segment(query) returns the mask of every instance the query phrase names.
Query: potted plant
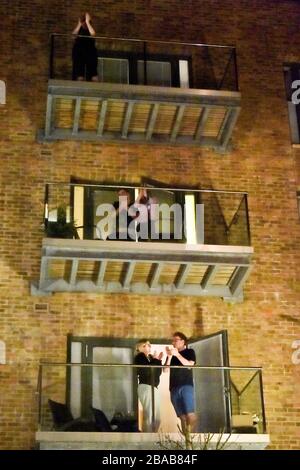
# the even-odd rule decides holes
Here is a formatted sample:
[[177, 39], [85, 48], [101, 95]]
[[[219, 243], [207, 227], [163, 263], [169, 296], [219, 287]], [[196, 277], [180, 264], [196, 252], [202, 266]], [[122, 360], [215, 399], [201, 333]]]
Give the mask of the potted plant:
[[76, 227], [73, 221], [67, 222], [66, 206], [60, 205], [57, 209], [57, 220], [52, 222], [52, 221], [48, 222], [46, 226], [46, 231], [47, 237], [54, 238], [67, 238], [71, 239], [73, 238], [77, 238], [77, 232]]

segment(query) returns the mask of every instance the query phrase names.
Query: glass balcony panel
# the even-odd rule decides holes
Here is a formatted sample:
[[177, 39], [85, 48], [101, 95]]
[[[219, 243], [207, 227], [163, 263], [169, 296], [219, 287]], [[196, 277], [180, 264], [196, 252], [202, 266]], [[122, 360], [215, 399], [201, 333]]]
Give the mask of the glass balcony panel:
[[99, 82], [115, 83], [128, 84], [129, 82], [129, 65], [127, 59], [116, 58], [100, 57], [98, 59], [98, 76]]
[[170, 62], [162, 61], [146, 60], [146, 76], [145, 73], [145, 60], [138, 60], [138, 84], [144, 84], [156, 86], [163, 86], [170, 87], [172, 84], [171, 70], [171, 66]]
[[[181, 423], [177, 417], [170, 398], [169, 383], [171, 370], [177, 374], [189, 374], [193, 377], [196, 421], [193, 429], [195, 433], [232, 434], [262, 434], [266, 433], [262, 386], [259, 376], [261, 370], [253, 368], [236, 368], [195, 366], [191, 369], [185, 366], [167, 368], [164, 372], [160, 366], [153, 367], [140, 365], [136, 366], [124, 363], [130, 360], [133, 351], [129, 348], [104, 348], [94, 347], [92, 355], [92, 363], [57, 364], [53, 363], [43, 364], [40, 369], [38, 386], [39, 406], [39, 427], [41, 431], [90, 431], [147, 432], [178, 433], [178, 427]], [[147, 390], [139, 385], [139, 381], [148, 386]], [[164, 345], [156, 345], [158, 349]], [[117, 362], [110, 363], [112, 359]], [[151, 383], [155, 386], [152, 390]]]
[[264, 433], [265, 422], [264, 421], [264, 409], [262, 393], [262, 389], [260, 383], [260, 377], [258, 371], [249, 373], [249, 371], [237, 370], [231, 370], [229, 374], [232, 410], [232, 423], [233, 432], [245, 432]]
[[[156, 188], [152, 187], [147, 188], [147, 200], [139, 199], [139, 187], [131, 187], [69, 184], [48, 184], [44, 213], [49, 236], [56, 238], [68, 238], [50, 230], [58, 225], [58, 214], [65, 219], [66, 224], [74, 224], [76, 228], [75, 238], [91, 240], [103, 240], [114, 239], [111, 235], [117, 231], [121, 224], [118, 209], [120, 202], [120, 192], [125, 191], [127, 208], [127, 224], [132, 223], [132, 241], [143, 241], [196, 244], [238, 246], [250, 246], [250, 235], [246, 195], [242, 193], [227, 193], [222, 191], [171, 189]], [[145, 232], [141, 233], [141, 225], [148, 221]]]

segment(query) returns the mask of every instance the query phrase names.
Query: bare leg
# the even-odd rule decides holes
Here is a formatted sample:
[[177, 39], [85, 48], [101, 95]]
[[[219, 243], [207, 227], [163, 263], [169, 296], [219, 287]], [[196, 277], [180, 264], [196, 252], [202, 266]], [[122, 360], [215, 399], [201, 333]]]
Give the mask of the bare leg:
[[194, 432], [196, 423], [197, 422], [197, 418], [195, 413], [188, 413], [186, 416], [186, 422], [187, 428], [189, 432]]
[[189, 413], [188, 415], [184, 415], [180, 416], [181, 423], [182, 427], [182, 431], [185, 441], [186, 450], [187, 449], [192, 449], [191, 431], [191, 427], [189, 419], [190, 415]]
[[181, 424], [182, 433], [185, 434], [186, 430], [187, 423], [186, 420], [186, 415], [182, 415], [178, 418], [180, 418]]

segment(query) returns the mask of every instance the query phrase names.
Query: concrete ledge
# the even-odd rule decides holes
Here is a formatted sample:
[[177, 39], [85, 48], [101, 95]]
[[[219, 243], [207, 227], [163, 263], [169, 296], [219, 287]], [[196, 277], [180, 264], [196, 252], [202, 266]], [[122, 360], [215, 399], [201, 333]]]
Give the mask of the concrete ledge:
[[46, 254], [50, 255], [56, 250], [60, 249], [72, 251], [97, 252], [115, 253], [127, 251], [125, 253], [147, 253], [150, 251], [156, 254], [165, 254], [169, 252], [183, 254], [207, 254], [252, 255], [254, 251], [253, 247], [249, 246], [216, 245], [198, 244], [188, 244], [167, 242], [163, 243], [159, 242], [130, 242], [126, 241], [84, 240], [49, 238], [44, 238], [42, 242], [42, 249], [47, 250]]
[[[133, 450], [158, 450], [162, 448], [159, 444], [161, 436], [156, 433], [120, 433], [114, 432], [110, 433], [84, 432], [66, 432], [38, 431], [36, 434], [36, 440], [41, 450], [124, 450], [128, 449]], [[226, 445], [226, 449], [231, 450], [264, 450], [270, 442], [270, 438], [268, 434], [232, 434], [229, 439]], [[219, 439], [219, 434], [212, 435], [210, 443], [210, 448], [214, 449]], [[205, 434], [193, 434], [194, 442], [205, 442]], [[181, 441], [183, 437], [178, 433], [167, 433], [171, 440]], [[225, 442], [229, 435], [225, 433], [222, 437], [221, 442]]]
[[48, 82], [48, 93], [54, 96], [66, 98], [67, 97], [75, 98], [78, 96], [88, 99], [100, 99], [105, 98], [128, 99], [129, 96], [135, 99], [146, 100], [173, 101], [181, 103], [181, 101], [193, 104], [203, 104], [219, 106], [234, 106], [239, 107], [241, 102], [241, 93], [236, 91], [187, 88], [183, 88], [143, 85], [129, 84], [121, 84], [97, 82], [90, 82], [66, 80], [60, 80], [50, 79]]

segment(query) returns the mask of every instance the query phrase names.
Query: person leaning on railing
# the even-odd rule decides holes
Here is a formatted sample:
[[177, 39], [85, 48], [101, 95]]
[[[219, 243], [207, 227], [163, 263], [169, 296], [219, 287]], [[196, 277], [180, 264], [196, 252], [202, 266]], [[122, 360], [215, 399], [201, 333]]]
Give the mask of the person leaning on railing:
[[96, 34], [91, 22], [91, 17], [88, 13], [81, 15], [76, 26], [71, 34], [76, 35], [72, 53], [73, 68], [72, 75], [72, 79], [81, 81], [86, 80], [98, 81], [97, 68], [97, 50], [95, 44], [95, 39], [93, 38]]
[[[143, 408], [143, 419], [142, 432], [157, 432], [160, 425], [160, 395], [158, 389], [162, 369], [158, 367], [148, 367], [154, 365], [156, 366], [161, 365], [161, 360], [164, 353], [156, 354], [155, 352], [151, 356], [151, 345], [148, 339], [141, 339], [136, 345], [136, 354], [134, 360], [134, 364], [138, 364], [144, 367], [137, 368], [138, 382], [139, 380], [138, 389], [138, 396]], [[153, 404], [154, 406], [154, 415], [153, 412]]]

